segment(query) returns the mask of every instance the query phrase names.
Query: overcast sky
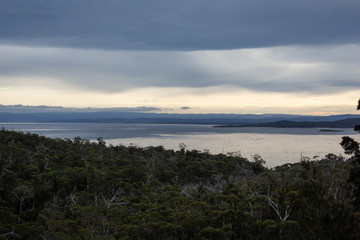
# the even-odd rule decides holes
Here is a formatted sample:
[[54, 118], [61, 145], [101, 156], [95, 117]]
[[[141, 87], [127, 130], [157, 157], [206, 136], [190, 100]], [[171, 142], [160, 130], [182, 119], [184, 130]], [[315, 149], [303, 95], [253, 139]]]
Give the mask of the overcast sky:
[[322, 114], [355, 113], [355, 106], [360, 95], [360, 1], [356, 0], [270, 0], [150, 0], [0, 0], [0, 104], [44, 105], [74, 107], [153, 107], [165, 112], [190, 112]]

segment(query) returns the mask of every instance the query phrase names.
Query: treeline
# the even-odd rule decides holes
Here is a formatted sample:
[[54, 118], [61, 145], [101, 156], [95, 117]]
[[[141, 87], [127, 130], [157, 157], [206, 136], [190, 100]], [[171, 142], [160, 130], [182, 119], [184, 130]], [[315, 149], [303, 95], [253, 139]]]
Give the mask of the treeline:
[[306, 158], [295, 164], [288, 164], [271, 169], [266, 168], [261, 157], [255, 156], [252, 162], [238, 154], [211, 154], [194, 150], [188, 151], [184, 145], [180, 145], [179, 151], [165, 150], [162, 146], [142, 148], [134, 146], [107, 146], [103, 139], [93, 142], [78, 137], [74, 139], [53, 139], [33, 134], [27, 134], [1, 129], [0, 134], [0, 239], [360, 239], [360, 213], [354, 210], [353, 201], [354, 185], [348, 180], [351, 164], [342, 157], [329, 154], [323, 160], [311, 161]]

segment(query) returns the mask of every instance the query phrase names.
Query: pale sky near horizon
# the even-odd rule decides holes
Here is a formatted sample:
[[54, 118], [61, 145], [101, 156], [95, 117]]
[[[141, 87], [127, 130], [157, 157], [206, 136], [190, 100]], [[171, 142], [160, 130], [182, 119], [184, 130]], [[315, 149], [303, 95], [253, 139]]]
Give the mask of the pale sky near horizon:
[[275, 0], [230, 0], [226, 1], [208, 0], [185, 0], [179, 1], [157, 0], [150, 1], [138, 0], [61, 0], [0, 0], [0, 104], [7, 105], [19, 104], [76, 107], [136, 107], [140, 106], [162, 108], [161, 112], [196, 113], [272, 113], [329, 115], [333, 114], [356, 113], [355, 107], [360, 96], [360, 15], [360, 1], [356, 0], [300, 0], [289, 1]]

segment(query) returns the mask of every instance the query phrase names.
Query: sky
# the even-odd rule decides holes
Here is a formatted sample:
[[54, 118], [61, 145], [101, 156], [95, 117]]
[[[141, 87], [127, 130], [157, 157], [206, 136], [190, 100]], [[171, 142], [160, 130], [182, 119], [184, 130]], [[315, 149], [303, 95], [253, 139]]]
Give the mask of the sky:
[[355, 113], [357, 101], [360, 96], [360, 1], [356, 0], [270, 0], [101, 0], [0, 0], [0, 104], [7, 105], [21, 104], [34, 106], [39, 105], [74, 107], [101, 107], [154, 108], [156, 112], [185, 113], [275, 113], [328, 115], [332, 114]]

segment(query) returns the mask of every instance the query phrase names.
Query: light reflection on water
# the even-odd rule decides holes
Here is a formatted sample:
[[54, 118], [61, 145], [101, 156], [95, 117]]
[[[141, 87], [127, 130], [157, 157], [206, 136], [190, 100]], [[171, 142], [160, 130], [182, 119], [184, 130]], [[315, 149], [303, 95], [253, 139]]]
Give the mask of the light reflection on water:
[[266, 161], [266, 165], [270, 167], [286, 163], [298, 162], [302, 156], [312, 157], [317, 156], [324, 157], [327, 153], [343, 154], [343, 150], [339, 144], [343, 135], [350, 135], [357, 140], [360, 140], [359, 136], [351, 129], [339, 129], [344, 132], [322, 132], [318, 129], [296, 128], [214, 128], [209, 125], [159, 124], [131, 124], [109, 123], [93, 124], [95, 123], [0, 123], [2, 127], [19, 131], [36, 133], [42, 135], [55, 138], [68, 138], [72, 139], [77, 136], [91, 140], [95, 140], [99, 137], [103, 137], [108, 144], [116, 145], [121, 144], [127, 146], [131, 144], [141, 147], [162, 145], [167, 149], [173, 149], [178, 150], [180, 142], [186, 144], [186, 148], [190, 150], [194, 149], [202, 151], [207, 150], [214, 154], [218, 153], [241, 152], [242, 156], [252, 159], [253, 154], [258, 154]]
[[214, 133], [216, 134], [181, 135], [158, 138], [156, 137], [150, 138], [124, 138], [107, 140], [108, 144], [116, 145], [120, 144], [129, 146], [130, 144], [141, 147], [161, 145], [168, 149], [179, 149], [179, 143], [185, 143], [188, 150], [194, 149], [203, 151], [208, 150], [212, 153], [219, 153], [240, 152], [242, 156], [252, 159], [253, 154], [259, 154], [267, 163], [266, 165], [270, 167], [287, 163], [291, 163], [299, 161], [303, 155], [311, 158], [315, 156], [324, 157], [327, 153], [342, 154], [343, 150], [340, 145], [341, 135], [302, 135], [280, 134], [241, 133], [225, 134]]

